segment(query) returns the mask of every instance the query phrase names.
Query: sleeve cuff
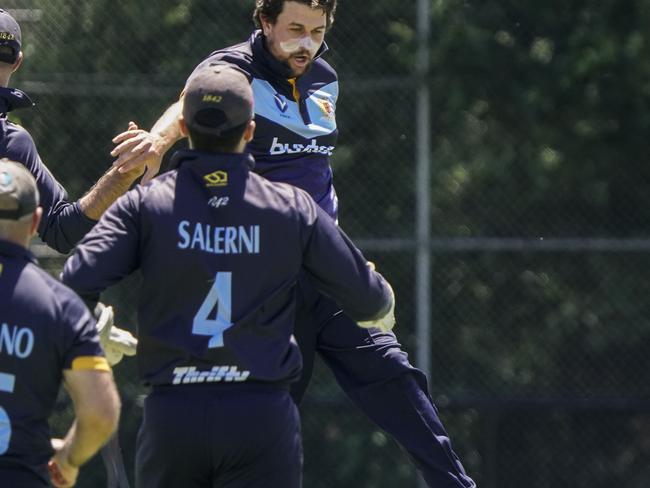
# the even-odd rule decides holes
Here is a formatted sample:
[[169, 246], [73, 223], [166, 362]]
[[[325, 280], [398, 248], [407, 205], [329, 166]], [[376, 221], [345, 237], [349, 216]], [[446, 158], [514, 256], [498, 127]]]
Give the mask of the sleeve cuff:
[[72, 361], [72, 365], [71, 369], [76, 371], [83, 370], [90, 370], [112, 372], [111, 368], [106, 358], [99, 356], [79, 356]]

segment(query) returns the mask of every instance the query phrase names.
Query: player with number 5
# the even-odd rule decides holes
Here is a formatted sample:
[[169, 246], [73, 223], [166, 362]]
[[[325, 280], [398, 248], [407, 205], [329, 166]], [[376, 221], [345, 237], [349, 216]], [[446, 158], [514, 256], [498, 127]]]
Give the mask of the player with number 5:
[[[74, 485], [79, 469], [108, 439], [117, 426], [120, 404], [110, 367], [101, 348], [94, 318], [78, 296], [37, 266], [27, 247], [39, 224], [42, 215], [36, 181], [23, 164], [1, 159], [0, 164], [0, 486], [16, 488], [47, 488], [52, 483], [57, 487], [67, 488]], [[64, 440], [50, 438], [47, 420], [52, 412], [62, 379], [73, 400], [75, 412], [75, 421]]]

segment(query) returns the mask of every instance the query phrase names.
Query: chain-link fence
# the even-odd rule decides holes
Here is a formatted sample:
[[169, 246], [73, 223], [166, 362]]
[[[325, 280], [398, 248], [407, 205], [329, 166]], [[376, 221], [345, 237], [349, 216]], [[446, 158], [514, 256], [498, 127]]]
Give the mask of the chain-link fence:
[[[431, 0], [430, 72], [426, 78], [433, 122], [431, 160], [431, 271], [431, 391], [455, 448], [471, 476], [484, 488], [650, 487], [649, 305], [644, 296], [650, 247], [646, 230], [650, 215], [647, 131], [650, 127], [649, 2], [484, 2]], [[91, 0], [4, 1], [23, 26], [25, 63], [11, 82], [34, 97], [38, 108], [14, 114], [30, 130], [47, 165], [75, 199], [108, 167], [112, 136], [123, 130], [131, 119], [148, 128], [177, 96], [190, 70], [214, 49], [245, 40], [252, 30], [252, 0]], [[416, 70], [416, 2], [341, 0], [336, 22], [328, 37], [328, 60], [338, 71], [342, 89], [336, 113], [341, 137], [333, 161], [342, 225], [394, 285], [398, 299], [398, 336], [409, 353], [415, 352], [416, 194]], [[330, 373], [319, 363], [302, 409], [306, 488], [418, 486], [416, 471], [396, 444], [360, 413], [341, 392]], [[140, 415], [140, 394], [132, 361], [116, 367], [125, 410], [120, 431], [131, 475], [133, 446]], [[139, 278], [133, 277], [104, 297], [116, 306], [120, 323], [133, 324]], [[84, 470], [79, 486], [101, 486], [104, 474], [99, 459]], [[62, 399], [53, 424], [57, 430], [69, 414]], [[41, 262], [55, 273], [64, 261], [48, 257]]]

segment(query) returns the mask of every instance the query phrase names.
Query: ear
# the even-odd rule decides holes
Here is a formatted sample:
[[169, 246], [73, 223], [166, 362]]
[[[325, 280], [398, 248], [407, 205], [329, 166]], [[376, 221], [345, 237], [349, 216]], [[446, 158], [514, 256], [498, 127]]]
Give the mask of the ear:
[[270, 22], [267, 17], [262, 15], [260, 18], [262, 30], [264, 35], [267, 36], [269, 35], [273, 25], [274, 24]]
[[16, 72], [20, 67], [22, 64], [24, 58], [23, 53], [24, 52], [20, 51], [17, 59], [15, 63], [13, 64], [12, 69], [12, 73]]
[[41, 206], [37, 207], [32, 216], [32, 221], [30, 229], [30, 238], [36, 234], [40, 223], [41, 221], [43, 210]]
[[186, 122], [182, 114], [180, 114], [178, 120], [179, 125], [182, 137], [187, 137], [189, 133], [188, 130]]
[[251, 120], [246, 128], [243, 136], [246, 143], [249, 143], [253, 138], [256, 126], [255, 121]]

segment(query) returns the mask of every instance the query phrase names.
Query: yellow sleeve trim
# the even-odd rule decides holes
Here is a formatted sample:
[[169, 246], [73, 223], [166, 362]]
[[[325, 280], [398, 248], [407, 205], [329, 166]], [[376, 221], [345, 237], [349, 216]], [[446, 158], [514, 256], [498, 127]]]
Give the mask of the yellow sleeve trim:
[[103, 371], [112, 372], [109, 364], [105, 357], [97, 356], [79, 356], [73, 360], [72, 365], [72, 370], [90, 370]]

